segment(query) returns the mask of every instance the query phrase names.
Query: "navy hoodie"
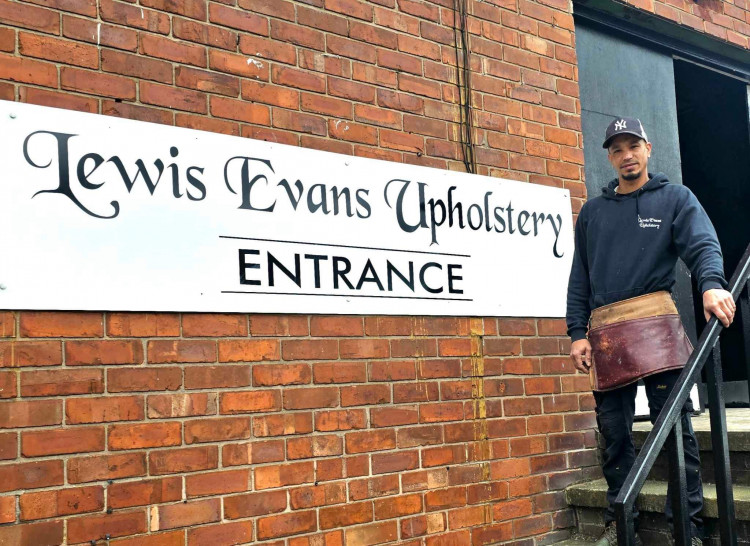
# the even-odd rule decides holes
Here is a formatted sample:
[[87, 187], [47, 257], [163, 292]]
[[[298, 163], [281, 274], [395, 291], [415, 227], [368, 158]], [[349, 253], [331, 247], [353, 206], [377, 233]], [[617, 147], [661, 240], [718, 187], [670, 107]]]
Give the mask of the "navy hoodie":
[[566, 317], [569, 335], [573, 341], [585, 338], [592, 309], [629, 298], [661, 290], [671, 290], [675, 282], [674, 270], [678, 256], [684, 261], [697, 281], [701, 293], [709, 289], [726, 287], [721, 250], [716, 233], [706, 213], [694, 195], [687, 187], [669, 183], [665, 174], [650, 175], [649, 182], [634, 192], [622, 195], [614, 192], [619, 180], [614, 180], [602, 191], [602, 195], [586, 202], [579, 215], [575, 229], [575, 250], [568, 288]]

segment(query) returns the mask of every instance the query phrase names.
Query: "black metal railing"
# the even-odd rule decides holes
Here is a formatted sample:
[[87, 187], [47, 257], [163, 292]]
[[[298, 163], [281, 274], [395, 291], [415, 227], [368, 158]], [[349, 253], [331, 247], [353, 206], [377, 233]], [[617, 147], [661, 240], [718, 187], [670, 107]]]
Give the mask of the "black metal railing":
[[[737, 546], [734, 503], [730, 470], [728, 441], [724, 400], [722, 392], [722, 374], [719, 339], [723, 326], [716, 317], [712, 317], [704, 329], [692, 354], [685, 366], [634, 463], [615, 501], [615, 510], [617, 521], [618, 545], [635, 546], [633, 510], [636, 499], [662, 447], [667, 444], [670, 471], [669, 479], [676, 545], [687, 545], [691, 543], [690, 522], [687, 506], [687, 489], [682, 434], [681, 411], [706, 362], [711, 356], [707, 372], [708, 405], [715, 472], [721, 544], [725, 546]], [[738, 311], [742, 314], [743, 332], [747, 360], [748, 378], [750, 382], [750, 246], [748, 246], [729, 283], [729, 289], [734, 300], [740, 303]]]

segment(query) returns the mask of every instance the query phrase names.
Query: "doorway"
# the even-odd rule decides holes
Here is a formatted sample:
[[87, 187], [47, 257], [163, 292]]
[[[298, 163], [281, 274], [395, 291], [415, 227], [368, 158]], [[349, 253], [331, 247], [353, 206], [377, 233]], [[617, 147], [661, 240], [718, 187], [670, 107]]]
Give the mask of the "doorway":
[[[703, 206], [715, 227], [722, 249], [727, 280], [737, 266], [750, 240], [750, 142], [747, 83], [731, 76], [676, 58], [674, 62], [674, 76], [679, 139], [683, 184], [691, 189]], [[745, 351], [741, 335], [742, 318], [738, 316], [734, 323], [721, 338], [722, 365], [725, 384], [725, 394], [728, 405], [747, 405], [748, 399]], [[699, 333], [706, 324], [702, 311], [701, 296], [693, 282], [693, 298], [696, 328]]]

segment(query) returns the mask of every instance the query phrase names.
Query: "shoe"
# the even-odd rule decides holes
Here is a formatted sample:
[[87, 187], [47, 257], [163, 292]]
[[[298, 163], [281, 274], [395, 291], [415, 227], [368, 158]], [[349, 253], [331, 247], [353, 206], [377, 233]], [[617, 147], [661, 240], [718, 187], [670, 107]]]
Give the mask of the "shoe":
[[[616, 522], [613, 522], [606, 526], [604, 531], [594, 546], [617, 546], [618, 543], [617, 536]], [[636, 546], [642, 546], [642, 542], [640, 536], [636, 532], [635, 541]], [[695, 546], [694, 544], [690, 546]]]

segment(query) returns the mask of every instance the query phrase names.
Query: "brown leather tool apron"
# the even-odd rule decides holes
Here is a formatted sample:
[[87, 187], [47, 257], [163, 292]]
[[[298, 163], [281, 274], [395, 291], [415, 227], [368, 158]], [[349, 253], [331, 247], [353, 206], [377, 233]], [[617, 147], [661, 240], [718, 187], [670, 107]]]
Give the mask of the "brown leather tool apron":
[[618, 302], [595, 309], [592, 313], [589, 334], [593, 357], [590, 372], [591, 388], [596, 391], [606, 391], [627, 385], [647, 376], [660, 372], [683, 367], [694, 350], [684, 330], [678, 312], [669, 292], [659, 291]]

